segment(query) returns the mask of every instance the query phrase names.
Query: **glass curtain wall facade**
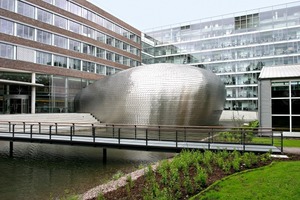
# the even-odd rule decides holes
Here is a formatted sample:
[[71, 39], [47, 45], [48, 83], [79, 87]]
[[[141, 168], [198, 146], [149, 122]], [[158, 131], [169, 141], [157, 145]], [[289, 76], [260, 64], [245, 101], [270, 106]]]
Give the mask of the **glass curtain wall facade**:
[[300, 63], [300, 2], [294, 2], [292, 3], [227, 15], [198, 20], [187, 23], [168, 26], [144, 31], [142, 49], [142, 62], [146, 64], [157, 63], [177, 63], [203, 67], [210, 70], [218, 75], [222, 79], [226, 86], [226, 97], [225, 110], [233, 110], [256, 111], [258, 108], [258, 77], [262, 67], [267, 66], [290, 65]]
[[272, 127], [286, 128], [292, 131], [300, 132], [300, 123], [299, 125], [300, 119], [300, 80], [287, 80], [285, 81], [272, 81], [271, 86], [271, 91], [272, 113]]
[[85, 0], [0, 0], [0, 114], [62, 112], [74, 112], [74, 96], [82, 89], [96, 80], [129, 68], [139, 66], [141, 62], [141, 32], [133, 27]]

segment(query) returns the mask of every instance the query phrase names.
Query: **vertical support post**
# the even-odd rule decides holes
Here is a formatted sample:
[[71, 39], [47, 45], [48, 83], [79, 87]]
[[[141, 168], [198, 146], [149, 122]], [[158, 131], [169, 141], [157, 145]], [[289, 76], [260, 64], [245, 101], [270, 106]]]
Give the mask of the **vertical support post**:
[[186, 134], [186, 127], [184, 127], [184, 140], [186, 143], [186, 137], [187, 139]]
[[106, 164], [107, 162], [107, 149], [105, 148], [103, 148], [103, 164]]
[[75, 135], [75, 124], [73, 123], [72, 127], [73, 125], [73, 135]]
[[178, 131], [176, 129], [176, 149], [178, 146]]
[[39, 134], [41, 134], [41, 123], [39, 121], [38, 125], [39, 123]]
[[9, 132], [11, 132], [11, 122], [8, 122], [9, 126]]
[[210, 137], [211, 139], [211, 132], [209, 132], [208, 146], [208, 150], [210, 150], [210, 145], [211, 141]]
[[93, 139], [93, 143], [95, 143], [95, 128], [96, 127], [92, 126], [92, 133]]
[[136, 125], [134, 125], [135, 129], [135, 139], [137, 139], [137, 132]]
[[159, 142], [161, 139], [160, 126], [158, 126], [159, 131], [158, 129], [159, 133], [158, 131], [159, 134], [159, 139], [158, 137]]
[[114, 124], [112, 125], [113, 129], [113, 139], [114, 137]]
[[[36, 86], [32, 85], [31, 88], [31, 114], [35, 114], [35, 109], [36, 109], [35, 105], [36, 99]], [[31, 79], [31, 83], [35, 84], [36, 82], [36, 73], [32, 73]]]
[[30, 137], [32, 140], [32, 134], [33, 124], [31, 124], [30, 127]]
[[57, 135], [58, 130], [57, 123], [55, 123], [55, 132]]
[[283, 153], [283, 132], [281, 132], [281, 153]]
[[52, 129], [52, 125], [50, 125], [49, 128], [49, 138], [51, 141]]
[[23, 122], [23, 133], [25, 133], [25, 129], [26, 127], [25, 122]]
[[10, 149], [9, 156], [12, 157], [13, 157], [13, 141], [10, 141], [9, 144]]
[[146, 146], [148, 146], [148, 129], [146, 129]]
[[245, 130], [242, 129], [243, 139], [243, 152], [245, 152]]
[[13, 128], [12, 132], [13, 130], [12, 134], [14, 140], [15, 128], [15, 124], [13, 124], [13, 127], [12, 130]]
[[118, 128], [118, 144], [120, 144], [120, 128]]

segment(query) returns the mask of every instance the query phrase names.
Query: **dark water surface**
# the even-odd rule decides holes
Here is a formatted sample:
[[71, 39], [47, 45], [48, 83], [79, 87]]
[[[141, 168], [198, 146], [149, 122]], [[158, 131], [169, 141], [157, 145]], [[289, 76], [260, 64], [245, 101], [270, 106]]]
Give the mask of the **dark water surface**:
[[70, 146], [43, 144], [21, 143], [14, 142], [14, 158], [9, 158], [9, 142], [0, 141], [0, 200], [16, 200], [22, 199], [26, 200], [41, 199], [55, 199], [66, 195], [66, 193], [75, 194], [79, 194], [84, 192], [91, 188], [107, 181], [116, 173], [120, 170], [125, 173], [132, 171], [140, 166], [173, 156], [173, 154], [169, 153], [147, 152], [111, 149], [107, 149], [107, 164], [103, 166], [102, 159], [102, 148]]

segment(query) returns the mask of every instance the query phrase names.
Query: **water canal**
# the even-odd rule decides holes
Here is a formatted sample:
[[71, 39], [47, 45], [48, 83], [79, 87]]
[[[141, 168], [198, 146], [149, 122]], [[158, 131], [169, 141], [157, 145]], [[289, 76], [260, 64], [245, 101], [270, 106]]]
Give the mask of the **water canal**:
[[165, 158], [171, 157], [173, 153], [146, 152], [112, 149], [108, 149], [108, 157], [107, 164], [103, 166], [102, 159], [102, 148], [97, 148], [43, 144], [21, 143], [14, 143], [14, 158], [9, 158], [9, 142], [0, 141], [0, 200], [15, 200], [20, 199], [29, 200], [55, 199], [66, 195], [66, 193], [75, 194], [79, 194], [84, 192], [91, 188], [103, 183], [110, 179], [113, 175], [119, 171], [126, 173], [132, 171], [140, 166], [149, 164]]

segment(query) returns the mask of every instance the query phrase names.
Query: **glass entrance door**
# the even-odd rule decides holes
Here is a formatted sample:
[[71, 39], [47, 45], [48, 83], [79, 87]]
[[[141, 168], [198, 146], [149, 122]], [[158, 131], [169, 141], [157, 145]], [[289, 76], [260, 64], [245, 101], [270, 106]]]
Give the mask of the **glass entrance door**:
[[4, 96], [4, 100], [5, 106], [4, 104], [5, 113], [8, 114], [18, 114], [29, 113], [28, 95], [8, 95]]

